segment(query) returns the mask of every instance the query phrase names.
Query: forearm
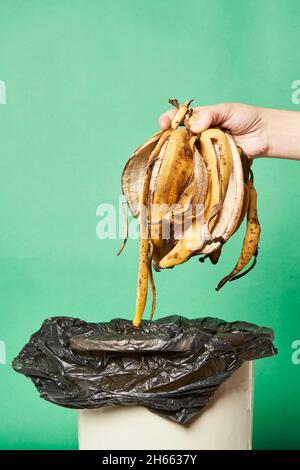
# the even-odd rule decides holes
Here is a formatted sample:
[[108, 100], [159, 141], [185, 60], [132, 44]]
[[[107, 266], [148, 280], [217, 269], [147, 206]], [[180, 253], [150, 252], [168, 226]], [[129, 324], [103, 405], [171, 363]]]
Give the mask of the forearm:
[[261, 110], [263, 123], [266, 130], [268, 142], [268, 149], [266, 155], [267, 157], [284, 158], [298, 160], [300, 160], [300, 112], [289, 111], [263, 108]]

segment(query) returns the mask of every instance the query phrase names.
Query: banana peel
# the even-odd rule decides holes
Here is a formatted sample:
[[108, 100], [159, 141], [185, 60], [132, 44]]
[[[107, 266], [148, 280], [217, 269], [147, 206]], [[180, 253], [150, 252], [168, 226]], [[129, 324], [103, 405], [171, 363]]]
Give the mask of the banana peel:
[[[216, 289], [217, 291], [229, 281], [237, 279], [248, 272], [255, 266], [260, 235], [260, 227], [257, 215], [257, 195], [253, 183], [252, 162], [236, 144], [230, 133], [218, 128], [211, 128], [199, 134], [191, 133], [190, 125], [194, 117], [193, 111], [190, 107], [192, 100], [186, 101], [181, 106], [175, 98], [168, 102], [177, 108], [169, 130], [157, 132], [136, 150], [126, 164], [122, 174], [122, 190], [133, 217], [138, 218], [140, 229], [140, 243], [136, 303], [133, 323], [136, 328], [140, 326], [147, 301], [148, 285], [150, 284], [152, 295], [151, 320], [154, 314], [156, 302], [156, 293], [152, 269], [159, 271], [185, 262], [194, 256], [201, 255], [200, 262], [209, 257], [213, 265], [218, 262], [225, 244], [239, 229], [247, 215], [246, 232], [241, 254], [235, 268], [221, 280]], [[247, 268], [252, 259], [252, 265]]]

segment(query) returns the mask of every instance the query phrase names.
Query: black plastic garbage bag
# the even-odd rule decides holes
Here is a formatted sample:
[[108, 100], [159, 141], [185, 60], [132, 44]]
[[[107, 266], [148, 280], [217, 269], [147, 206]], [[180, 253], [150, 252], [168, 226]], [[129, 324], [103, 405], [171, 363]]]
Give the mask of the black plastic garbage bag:
[[204, 318], [191, 320], [178, 316], [171, 316], [152, 322], [144, 320], [140, 329], [135, 329], [130, 320], [116, 319], [108, 323], [87, 323], [76, 318], [62, 317], [54, 317], [46, 320], [39, 331], [34, 334], [12, 363], [15, 370], [31, 378], [42, 398], [59, 405], [74, 408], [96, 408], [109, 405], [143, 405], [149, 410], [179, 423], [186, 423], [206, 405], [220, 385], [246, 361], [272, 356], [278, 352], [272, 343], [274, 337], [272, 330], [252, 324], [243, 322], [230, 323], [214, 318]]

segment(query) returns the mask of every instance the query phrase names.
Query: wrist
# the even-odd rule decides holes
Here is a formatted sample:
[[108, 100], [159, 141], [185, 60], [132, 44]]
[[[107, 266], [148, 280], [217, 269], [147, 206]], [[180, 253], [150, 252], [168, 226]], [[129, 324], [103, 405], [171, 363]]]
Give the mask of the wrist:
[[266, 108], [262, 108], [263, 123], [264, 123], [263, 127], [265, 132], [266, 138], [267, 146], [265, 154], [266, 157], [277, 157], [280, 150], [280, 136], [282, 129], [282, 122], [280, 126], [280, 115], [281, 111], [279, 110]]
[[279, 158], [298, 159], [300, 158], [300, 112], [264, 108], [260, 108], [262, 129], [266, 143], [266, 150], [263, 154], [267, 157]]

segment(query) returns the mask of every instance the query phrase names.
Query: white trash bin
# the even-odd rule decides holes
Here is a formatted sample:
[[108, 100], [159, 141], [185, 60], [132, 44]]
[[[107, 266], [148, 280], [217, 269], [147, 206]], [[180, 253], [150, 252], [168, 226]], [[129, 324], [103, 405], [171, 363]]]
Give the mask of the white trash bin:
[[253, 362], [245, 362], [226, 382], [222, 384], [212, 400], [192, 422], [187, 425], [181, 425], [165, 419], [149, 411], [142, 406], [124, 407], [106, 407], [94, 410], [79, 410], [78, 415], [78, 437], [80, 450], [185, 450], [251, 450], [252, 438], [253, 389]]

